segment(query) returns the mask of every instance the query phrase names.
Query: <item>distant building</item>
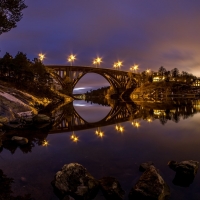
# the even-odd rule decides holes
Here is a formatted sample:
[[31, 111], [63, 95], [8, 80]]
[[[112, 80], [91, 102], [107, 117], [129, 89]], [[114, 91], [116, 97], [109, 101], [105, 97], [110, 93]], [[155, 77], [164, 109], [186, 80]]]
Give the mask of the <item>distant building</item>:
[[196, 86], [199, 87], [200, 85], [200, 79], [196, 79], [196, 81], [195, 79], [192, 85], [192, 86]]

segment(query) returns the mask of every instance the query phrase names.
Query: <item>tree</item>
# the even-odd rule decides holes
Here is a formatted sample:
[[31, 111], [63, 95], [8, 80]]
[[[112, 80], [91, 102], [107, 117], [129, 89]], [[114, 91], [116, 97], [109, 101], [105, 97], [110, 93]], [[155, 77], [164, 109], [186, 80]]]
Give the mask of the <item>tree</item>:
[[16, 23], [20, 21], [23, 15], [22, 12], [23, 8], [24, 9], [28, 7], [24, 4], [24, 0], [0, 0], [0, 35], [5, 32], [7, 32], [11, 30], [11, 29], [16, 27], [17, 26]]
[[179, 75], [180, 74], [178, 69], [176, 68], [175, 68], [171, 70], [171, 73], [172, 77], [178, 77]]
[[162, 66], [161, 66], [158, 71], [159, 75], [163, 75], [162, 76], [166, 73], [167, 70]]

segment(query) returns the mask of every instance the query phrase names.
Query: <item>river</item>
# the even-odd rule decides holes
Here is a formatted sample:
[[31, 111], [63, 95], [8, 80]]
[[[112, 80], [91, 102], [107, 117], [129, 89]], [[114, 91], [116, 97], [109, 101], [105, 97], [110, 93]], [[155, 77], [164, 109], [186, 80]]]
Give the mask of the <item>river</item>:
[[[29, 130], [23, 132], [23, 136], [26, 135], [29, 140], [28, 146], [14, 146], [7, 141], [3, 141], [0, 156], [0, 169], [9, 177], [14, 179], [12, 186], [13, 195], [20, 195], [29, 194], [36, 199], [54, 200], [58, 199], [54, 193], [51, 183], [56, 172], [60, 170], [64, 164], [75, 162], [82, 164], [97, 179], [107, 176], [112, 176], [118, 179], [122, 187], [126, 191], [125, 199], [128, 199], [128, 194], [131, 188], [137, 181], [142, 174], [139, 170], [139, 167], [142, 162], [152, 161], [170, 188], [171, 193], [170, 200], [200, 200], [200, 172], [199, 170], [193, 181], [188, 187], [184, 187], [173, 184], [173, 180], [175, 176], [175, 172], [170, 169], [167, 164], [171, 159], [179, 162], [185, 160], [193, 160], [200, 161], [200, 133], [199, 129], [200, 113], [200, 105], [199, 101], [172, 100], [170, 104], [155, 103], [150, 102], [145, 104], [132, 103], [128, 104], [116, 105], [112, 104], [112, 106], [96, 104], [89, 102], [75, 100], [70, 106], [70, 110], [67, 106], [56, 111], [56, 119], [60, 120], [53, 129], [48, 132], [36, 132]], [[105, 199], [100, 191], [95, 200]], [[71, 138], [72, 134], [76, 135], [78, 140], [74, 142]], [[101, 131], [103, 134], [98, 134], [96, 130]], [[72, 117], [74, 112], [77, 117]]]

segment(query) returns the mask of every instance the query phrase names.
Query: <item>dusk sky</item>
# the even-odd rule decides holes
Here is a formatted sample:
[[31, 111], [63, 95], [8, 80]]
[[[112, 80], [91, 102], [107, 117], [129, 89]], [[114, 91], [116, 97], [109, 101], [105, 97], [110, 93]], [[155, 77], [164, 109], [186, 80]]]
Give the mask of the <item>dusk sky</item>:
[[[43, 64], [67, 64], [67, 56], [71, 53], [77, 54], [77, 59], [74, 65], [92, 65], [92, 59], [98, 56], [104, 58], [101, 67], [112, 68], [114, 61], [123, 60], [123, 65], [122, 69], [127, 70], [134, 64], [139, 64], [140, 72], [149, 68], [155, 71], [162, 65], [169, 70], [176, 67], [181, 71], [186, 71], [200, 77], [200, 1], [196, 0], [58, 0], [41, 0], [28, 1], [24, 1], [29, 7], [23, 11], [24, 16], [15, 29], [0, 36], [0, 58], [7, 52], [14, 56], [19, 51], [26, 53], [31, 60], [41, 52], [47, 54]], [[91, 79], [96, 76], [90, 76]]]

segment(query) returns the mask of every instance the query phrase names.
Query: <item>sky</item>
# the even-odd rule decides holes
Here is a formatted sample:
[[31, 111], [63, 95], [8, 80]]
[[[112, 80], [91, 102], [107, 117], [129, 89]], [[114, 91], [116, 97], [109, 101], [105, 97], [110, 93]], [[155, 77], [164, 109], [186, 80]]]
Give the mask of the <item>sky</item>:
[[[25, 52], [30, 59], [37, 57], [39, 53], [46, 53], [46, 58], [43, 64], [55, 64], [68, 65], [67, 58], [71, 53], [76, 54], [77, 58], [74, 65], [92, 66], [92, 60], [98, 56], [102, 57], [103, 61], [100, 67], [113, 68], [113, 63], [119, 60], [123, 61], [122, 70], [128, 70], [135, 64], [139, 64], [139, 71], [150, 69], [156, 72], [160, 66], [164, 66], [168, 71], [176, 67], [181, 71], [186, 71], [200, 77], [200, 1], [196, 0], [58, 0], [38, 0], [30, 1], [26, 0], [27, 7], [23, 12], [23, 17], [21, 21], [17, 23], [17, 27], [6, 33], [0, 35], [0, 58], [7, 52], [14, 56], [19, 51]], [[102, 86], [107, 85], [105, 80], [93, 74], [84, 78], [78, 86], [83, 87], [93, 81], [99, 80]]]

